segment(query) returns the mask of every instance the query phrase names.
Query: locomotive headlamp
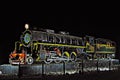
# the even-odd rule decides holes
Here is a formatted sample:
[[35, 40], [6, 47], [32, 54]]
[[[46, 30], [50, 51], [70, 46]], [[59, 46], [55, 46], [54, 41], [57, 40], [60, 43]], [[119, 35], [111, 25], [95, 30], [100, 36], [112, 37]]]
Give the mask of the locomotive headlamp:
[[25, 24], [25, 29], [29, 29], [29, 25], [27, 24]]

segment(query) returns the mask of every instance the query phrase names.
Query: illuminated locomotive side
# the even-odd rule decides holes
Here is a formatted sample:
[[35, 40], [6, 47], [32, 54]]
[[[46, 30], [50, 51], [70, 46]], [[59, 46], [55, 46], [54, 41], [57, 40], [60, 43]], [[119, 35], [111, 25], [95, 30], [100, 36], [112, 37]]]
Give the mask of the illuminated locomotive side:
[[[106, 40], [106, 43], [104, 41], [104, 39], [94, 39], [94, 37], [90, 36], [85, 36], [84, 38], [75, 36], [69, 35], [70, 34], [65, 32], [55, 33], [54, 30], [47, 29], [45, 30], [29, 30], [29, 28], [27, 24], [26, 25], [26, 29], [23, 33], [20, 38], [20, 41], [15, 42], [15, 48], [13, 52], [8, 56], [10, 56], [9, 59], [10, 64], [31, 64], [41, 62], [50, 63], [52, 62], [59, 63], [63, 61], [65, 62], [72, 61], [77, 61], [82, 59], [86, 59], [107, 58], [114, 58], [110, 56], [113, 56], [115, 53], [115, 45], [113, 45], [113, 42], [109, 40]], [[102, 53], [102, 56], [101, 57], [97, 55], [101, 55]], [[100, 40], [103, 42], [104, 42], [104, 43], [101, 43]], [[106, 49], [103, 49], [104, 48]], [[106, 55], [108, 56], [105, 56]], [[106, 57], [103, 57], [104, 56]]]
[[[58, 34], [54, 33], [54, 31], [52, 30], [46, 29], [46, 31], [29, 30], [28, 27], [23, 33], [21, 36], [21, 41], [18, 42], [18, 40], [15, 44], [15, 49], [10, 55], [9, 62], [12, 64], [18, 64], [20, 61], [20, 64], [32, 64], [34, 62], [40, 62], [45, 61], [43, 62], [48, 63], [53, 62], [58, 63], [62, 61], [76, 61], [79, 54], [81, 54], [85, 53], [85, 48], [84, 44], [85, 46], [83, 39], [80, 37], [71, 36], [67, 33], [63, 32], [61, 32]], [[22, 56], [22, 59], [19, 59], [21, 55], [25, 55], [24, 56], [24, 57]], [[20, 51], [22, 52], [17, 52], [17, 50]]]

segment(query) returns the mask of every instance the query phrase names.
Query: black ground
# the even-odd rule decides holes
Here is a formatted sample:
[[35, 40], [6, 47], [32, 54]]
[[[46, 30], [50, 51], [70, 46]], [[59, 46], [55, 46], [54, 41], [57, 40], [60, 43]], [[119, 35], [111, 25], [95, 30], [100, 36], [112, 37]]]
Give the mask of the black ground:
[[6, 75], [2, 75], [0, 76], [0, 80], [39, 80], [37, 79], [42, 80], [53, 80], [51, 79], [58, 80], [115, 80], [113, 79], [118, 80], [120, 80], [120, 70], [116, 70], [118, 71], [111, 71], [97, 72], [92, 72], [82, 73], [78, 73], [70, 75], [69, 74], [63, 75], [44, 75], [30, 76], [12, 76], [8, 75], [10, 76]]

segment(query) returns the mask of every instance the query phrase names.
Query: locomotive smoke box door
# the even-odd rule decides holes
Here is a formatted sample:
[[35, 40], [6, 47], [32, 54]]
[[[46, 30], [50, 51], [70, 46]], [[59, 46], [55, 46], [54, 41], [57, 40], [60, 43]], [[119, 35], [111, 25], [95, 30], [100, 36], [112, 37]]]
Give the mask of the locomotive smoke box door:
[[21, 36], [21, 42], [25, 45], [23, 46], [29, 47], [30, 46], [31, 38], [32, 40], [31, 32], [28, 30], [26, 30]]

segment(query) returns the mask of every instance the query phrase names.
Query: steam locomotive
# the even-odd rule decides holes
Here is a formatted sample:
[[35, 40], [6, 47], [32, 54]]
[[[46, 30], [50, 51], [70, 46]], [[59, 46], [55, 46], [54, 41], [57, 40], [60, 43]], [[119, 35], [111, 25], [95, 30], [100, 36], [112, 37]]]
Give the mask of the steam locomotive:
[[25, 24], [25, 30], [22, 34], [21, 33], [20, 40], [15, 42], [15, 48], [9, 55], [9, 63], [12, 64], [27, 64], [40, 63], [45, 62], [43, 63], [49, 64], [53, 62], [55, 63], [66, 62], [73, 62], [81, 60], [87, 60], [104, 59], [111, 59], [115, 58], [116, 48], [116, 43], [113, 41], [107, 39], [101, 38], [94, 38], [96, 37], [86, 35], [85, 37], [81, 37], [75, 36], [70, 35], [69, 32], [60, 31], [59, 33], [55, 33], [55, 31], [50, 29], [43, 29], [39, 30], [35, 29], [31, 30], [29, 29], [29, 25], [27, 24]]

